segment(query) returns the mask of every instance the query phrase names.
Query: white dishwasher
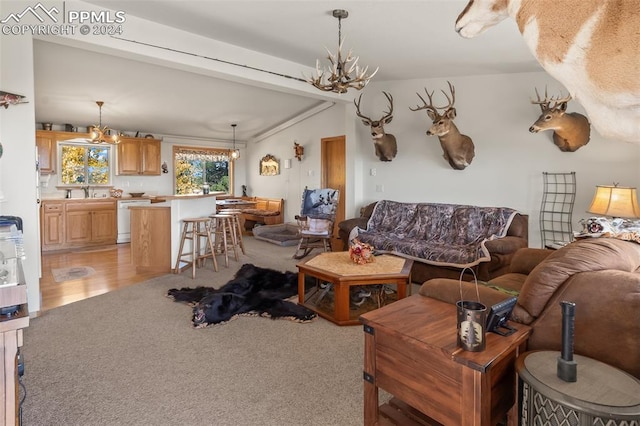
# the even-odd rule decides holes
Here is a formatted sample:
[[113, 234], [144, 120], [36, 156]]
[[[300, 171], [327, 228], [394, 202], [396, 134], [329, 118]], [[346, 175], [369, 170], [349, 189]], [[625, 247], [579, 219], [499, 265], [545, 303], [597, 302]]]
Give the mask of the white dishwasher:
[[117, 201], [117, 243], [125, 243], [131, 241], [130, 226], [130, 214], [129, 207], [136, 206], [147, 205], [151, 203], [151, 199], [124, 199]]

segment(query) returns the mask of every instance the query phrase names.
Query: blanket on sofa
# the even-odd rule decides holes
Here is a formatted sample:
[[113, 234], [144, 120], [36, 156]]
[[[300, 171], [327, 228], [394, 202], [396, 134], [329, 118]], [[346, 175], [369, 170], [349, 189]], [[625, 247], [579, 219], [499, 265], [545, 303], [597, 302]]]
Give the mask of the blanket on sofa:
[[440, 266], [469, 267], [491, 259], [489, 252], [485, 246], [485, 242], [492, 239], [504, 237], [517, 211], [513, 209], [500, 207], [481, 207], [464, 205], [429, 203], [406, 203], [387, 200], [381, 200], [376, 205], [366, 229], [354, 228], [350, 235], [350, 240], [357, 238], [361, 241], [373, 245], [377, 251], [391, 253], [426, 263]]

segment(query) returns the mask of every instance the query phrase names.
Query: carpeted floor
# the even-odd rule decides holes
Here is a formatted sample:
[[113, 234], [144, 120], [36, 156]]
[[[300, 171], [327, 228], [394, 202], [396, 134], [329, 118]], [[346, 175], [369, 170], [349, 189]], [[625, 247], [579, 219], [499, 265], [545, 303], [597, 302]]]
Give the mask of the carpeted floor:
[[169, 287], [219, 286], [225, 283], [243, 262], [281, 270], [297, 270], [292, 255], [295, 247], [281, 247], [246, 237], [247, 255], [216, 273], [209, 269], [199, 269], [195, 280], [190, 279], [190, 271], [177, 275], [170, 274], [133, 286], [48, 311], [32, 321], [25, 331], [24, 346], [26, 399], [23, 406], [23, 424], [29, 425], [323, 425], [349, 426], [362, 424], [362, 368], [363, 334], [361, 326], [340, 327], [321, 319], [305, 324], [262, 318], [243, 317], [226, 324], [202, 329], [191, 329], [190, 324], [191, 312], [189, 307], [172, 301], [164, 296]]

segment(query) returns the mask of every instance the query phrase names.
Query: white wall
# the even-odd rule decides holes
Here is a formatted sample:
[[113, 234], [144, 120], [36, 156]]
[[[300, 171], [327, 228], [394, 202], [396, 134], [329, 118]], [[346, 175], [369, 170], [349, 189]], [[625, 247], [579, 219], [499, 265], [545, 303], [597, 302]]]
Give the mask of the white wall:
[[[249, 146], [245, 162], [248, 191], [248, 195], [272, 198], [285, 198], [285, 222], [295, 222], [294, 216], [300, 213], [302, 191], [305, 187], [314, 188], [319, 188], [321, 184], [321, 139], [334, 136], [347, 135], [347, 146], [355, 144], [353, 135], [348, 132], [348, 127], [345, 122], [345, 105], [337, 104], [276, 134]], [[260, 160], [267, 154], [271, 154], [280, 161], [280, 174], [275, 176], [260, 176], [259, 171]], [[295, 141], [304, 147], [304, 156], [301, 162], [294, 157], [294, 145]], [[286, 158], [291, 160], [292, 167], [288, 169], [284, 168]]]
[[28, 295], [28, 307], [30, 312], [37, 312], [40, 308], [39, 280], [40, 272], [39, 217], [36, 191], [37, 183], [36, 173], [35, 120], [32, 41], [30, 36], [8, 36], [0, 35], [0, 49], [2, 56], [0, 63], [0, 89], [26, 96], [28, 103], [0, 108], [0, 141], [3, 147], [3, 154], [0, 160], [0, 191], [5, 197], [0, 203], [0, 214], [22, 217], [23, 222], [23, 234], [26, 256], [23, 266]]
[[[448, 88], [446, 79], [400, 81], [371, 83], [365, 90], [361, 108], [363, 114], [377, 120], [387, 107], [382, 90], [392, 93], [394, 100], [394, 119], [384, 130], [395, 135], [398, 141], [398, 156], [391, 162], [381, 162], [375, 156], [368, 128], [357, 119], [361, 144], [358, 148], [361, 157], [356, 159], [357, 175], [363, 182], [361, 199], [356, 200], [357, 207], [378, 199], [455, 203], [511, 207], [529, 215], [530, 247], [540, 247], [539, 212], [542, 194], [542, 172], [577, 172], [577, 194], [573, 216], [574, 230], [580, 230], [579, 219], [592, 216], [586, 212], [597, 184], [611, 185], [614, 181], [623, 186], [640, 186], [640, 145], [604, 139], [593, 128], [590, 142], [575, 152], [562, 152], [553, 144], [550, 131], [531, 135], [527, 130], [540, 114], [539, 107], [530, 103], [535, 87], [542, 91], [547, 84], [550, 95], [564, 88], [544, 72], [534, 73], [452, 78], [456, 93], [456, 124], [462, 133], [470, 136], [474, 142], [476, 155], [471, 165], [462, 171], [452, 169], [442, 157], [442, 151], [437, 137], [424, 134], [432, 122], [423, 111], [413, 112], [408, 109], [421, 103], [415, 92], [424, 93], [424, 87], [435, 91], [433, 104], [444, 105], [447, 101], [439, 90]], [[570, 101], [568, 111], [586, 113], [577, 101]], [[385, 192], [377, 192], [376, 187], [382, 185]], [[370, 176], [371, 168], [376, 170], [376, 176]]]

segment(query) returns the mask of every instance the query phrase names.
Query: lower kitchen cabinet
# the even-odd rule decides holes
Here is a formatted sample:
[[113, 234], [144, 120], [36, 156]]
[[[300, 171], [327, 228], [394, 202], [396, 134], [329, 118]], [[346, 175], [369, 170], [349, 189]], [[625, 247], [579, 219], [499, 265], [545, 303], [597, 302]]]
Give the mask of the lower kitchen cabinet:
[[[116, 200], [95, 200], [71, 200], [69, 201], [43, 201], [42, 238], [42, 251], [106, 244], [115, 244], [117, 236], [117, 221]], [[63, 213], [59, 213], [60, 205], [64, 206]]]
[[64, 202], [43, 202], [41, 213], [41, 223], [42, 247], [51, 250], [62, 248], [65, 239], [64, 230]]

